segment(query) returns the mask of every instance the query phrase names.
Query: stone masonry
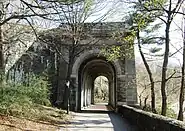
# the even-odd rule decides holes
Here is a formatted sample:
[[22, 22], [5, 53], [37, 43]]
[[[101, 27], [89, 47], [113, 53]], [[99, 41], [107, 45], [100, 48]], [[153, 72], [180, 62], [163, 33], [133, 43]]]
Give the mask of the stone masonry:
[[[71, 77], [72, 79], [72, 85], [70, 88], [70, 104], [71, 110], [79, 110], [84, 107], [93, 104], [93, 97], [94, 81], [98, 76], [102, 75], [108, 78], [109, 82], [109, 104], [116, 108], [116, 106], [124, 104], [127, 105], [132, 105], [137, 104], [137, 90], [135, 80], [136, 75], [135, 72], [135, 60], [126, 58], [122, 59], [118, 59], [111, 62], [107, 61], [105, 57], [101, 53], [101, 49], [106, 46], [117, 45], [117, 42], [111, 38], [111, 33], [116, 29], [125, 30], [125, 26], [124, 23], [97, 23], [92, 26], [88, 31], [91, 36], [90, 38], [81, 40], [81, 44], [77, 48], [77, 50], [84, 49], [75, 57], [75, 61], [73, 65]], [[8, 74], [9, 79], [13, 79], [14, 81], [18, 81], [22, 80], [26, 81], [28, 78], [24, 76], [29, 76], [30, 72], [37, 75], [45, 73], [48, 74], [49, 78], [52, 88], [51, 100], [53, 105], [61, 107], [65, 107], [65, 91], [66, 73], [68, 65], [66, 61], [68, 61], [68, 51], [70, 40], [66, 39], [62, 39], [62, 43], [60, 48], [62, 53], [62, 57], [55, 51], [47, 45], [47, 46], [39, 42], [35, 42], [28, 50], [16, 63], [9, 71]], [[60, 31], [63, 30], [60, 26], [59, 28], [48, 31], [49, 37], [53, 33], [57, 33], [62, 36], [64, 34], [60, 34]], [[95, 43], [90, 46], [86, 44], [92, 41]], [[19, 80], [16, 76], [20, 76]], [[61, 40], [56, 39], [57, 42]]]

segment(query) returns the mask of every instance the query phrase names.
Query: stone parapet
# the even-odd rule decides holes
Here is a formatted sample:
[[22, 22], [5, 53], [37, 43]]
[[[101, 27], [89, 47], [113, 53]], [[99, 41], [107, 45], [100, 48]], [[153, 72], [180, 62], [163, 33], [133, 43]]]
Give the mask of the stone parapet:
[[138, 109], [124, 105], [118, 107], [118, 112], [126, 119], [132, 123], [137, 125], [139, 131], [184, 131], [185, 129], [185, 123], [182, 122], [177, 120], [166, 117], [156, 114], [155, 114]]

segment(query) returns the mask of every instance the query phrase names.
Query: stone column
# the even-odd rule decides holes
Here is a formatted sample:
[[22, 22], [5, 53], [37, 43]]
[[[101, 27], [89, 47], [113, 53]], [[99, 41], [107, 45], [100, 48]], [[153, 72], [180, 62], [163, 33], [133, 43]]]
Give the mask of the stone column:
[[91, 85], [92, 89], [91, 90], [91, 104], [94, 104], [94, 87], [95, 89], [94, 84], [94, 80], [93, 78]]
[[[61, 106], [62, 102], [64, 105], [64, 96], [65, 88], [65, 84], [66, 80], [65, 82], [66, 76], [67, 64], [62, 60], [60, 60], [59, 65], [59, 74], [58, 78], [59, 76], [58, 80], [58, 84], [57, 95], [57, 99], [56, 104], [59, 106]], [[62, 106], [64, 106], [63, 104]]]
[[118, 76], [117, 77], [117, 91], [116, 89], [117, 93], [117, 103], [118, 105], [122, 105], [126, 104], [126, 84], [125, 80], [126, 82], [125, 78], [126, 80], [125, 75], [120, 75]]
[[126, 71], [125, 69], [126, 73], [126, 84], [125, 82], [126, 86], [126, 97], [127, 105], [133, 105], [137, 104], [137, 94], [136, 79], [136, 75], [135, 64], [135, 60], [133, 60], [129, 59], [131, 60], [126, 60]]

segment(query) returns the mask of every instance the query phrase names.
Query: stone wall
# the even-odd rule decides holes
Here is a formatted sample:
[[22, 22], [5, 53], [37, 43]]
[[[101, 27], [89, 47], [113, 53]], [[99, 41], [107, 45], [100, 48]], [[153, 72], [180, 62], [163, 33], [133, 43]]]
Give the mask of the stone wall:
[[123, 105], [125, 106], [119, 106], [118, 108], [118, 112], [126, 119], [131, 123], [136, 124], [139, 130], [140, 131], [184, 131], [185, 129], [185, 123], [182, 122], [177, 120], [166, 117], [159, 115], [147, 112], [146, 112], [142, 110], [127, 106]]
[[[104, 56], [100, 54], [102, 47], [114, 45], [120, 46], [121, 45], [110, 37], [112, 32], [118, 29], [125, 31], [125, 34], [127, 34], [125, 27], [125, 23], [102, 23], [94, 25], [88, 24], [84, 26], [91, 26], [87, 28], [88, 34], [93, 36], [89, 38], [84, 37], [75, 48], [76, 55], [74, 61], [71, 77], [70, 100], [70, 106], [71, 110], [77, 110], [78, 107], [81, 100], [80, 95], [84, 85], [83, 85], [82, 81], [85, 77], [82, 74], [88, 63], [91, 63], [94, 59], [98, 60], [99, 64], [98, 66], [96, 62], [93, 66], [89, 66], [88, 73], [95, 78], [101, 75], [105, 75], [109, 78], [110, 86], [110, 102], [113, 106], [120, 105], [124, 104], [133, 105], [137, 103], [137, 92], [135, 82], [135, 61], [124, 58], [125, 59], [119, 59], [112, 62], [108, 62]], [[49, 30], [43, 33], [41, 36], [44, 39], [52, 40], [52, 43], [48, 42], [44, 43], [43, 41], [36, 42], [31, 46], [29, 48], [9, 70], [7, 74], [8, 79], [15, 82], [20, 83], [29, 84], [29, 75], [32, 74], [39, 76], [41, 75], [48, 76], [51, 87], [51, 101], [53, 105], [58, 107], [65, 108], [67, 105], [67, 99], [66, 88], [65, 84], [69, 58], [69, 46], [71, 45], [71, 41], [66, 35], [66, 33], [62, 27], [57, 28]], [[98, 68], [95, 73], [92, 72], [93, 68]], [[56, 45], [60, 51], [60, 54], [56, 49]], [[90, 85], [87, 82], [86, 85]], [[93, 80], [90, 81], [93, 83]]]

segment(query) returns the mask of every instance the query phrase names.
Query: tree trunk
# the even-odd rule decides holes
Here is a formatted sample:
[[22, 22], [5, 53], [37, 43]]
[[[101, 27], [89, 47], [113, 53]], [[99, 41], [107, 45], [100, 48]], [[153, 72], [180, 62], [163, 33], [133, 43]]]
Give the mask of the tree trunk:
[[67, 72], [66, 83], [66, 85], [68, 81], [69, 83], [68, 87], [67, 84], [65, 90], [65, 91], [67, 95], [66, 94], [67, 99], [66, 103], [67, 101], [67, 114], [69, 114], [69, 109], [70, 111], [69, 107], [70, 109], [70, 93], [71, 79], [72, 70], [75, 58], [75, 42], [73, 39], [73, 42], [71, 46], [69, 48], [69, 56], [68, 67]]
[[183, 62], [182, 69], [181, 84], [180, 92], [179, 101], [179, 107], [178, 120], [184, 121], [183, 120], [183, 109], [184, 95], [184, 68], [185, 64], [184, 66], [185, 62], [185, 45], [183, 45]]
[[[71, 77], [72, 69], [74, 61], [74, 55], [73, 51], [69, 51], [69, 60], [68, 64], [67, 73], [66, 81], [71, 81]], [[72, 48], [72, 50], [73, 50], [73, 49]]]
[[[170, 43], [169, 37], [170, 21], [169, 21], [166, 23], [165, 38], [165, 51], [163, 64], [162, 69], [162, 73], [161, 88], [162, 100], [162, 104], [161, 115], [166, 116], [167, 105], [167, 101], [166, 88], [166, 75], [168, 62], [169, 52], [169, 41]], [[169, 19], [170, 19], [169, 17], [168, 21]]]
[[[185, 65], [185, 24], [184, 25], [184, 31], [183, 46], [183, 60], [182, 69], [181, 84], [180, 92], [179, 101], [179, 109], [178, 118], [176, 119], [183, 121], [183, 110], [184, 96], [184, 75], [185, 71], [184, 73]], [[185, 22], [185, 18], [184, 17], [184, 22]]]
[[0, 83], [1, 85], [3, 81], [4, 71], [5, 71], [4, 66], [5, 65], [4, 60], [3, 46], [3, 37], [2, 26], [0, 26]]
[[139, 30], [137, 32], [138, 45], [139, 51], [141, 56], [146, 69], [148, 74], [151, 86], [151, 104], [152, 112], [155, 113], [156, 113], [155, 104], [155, 93], [154, 86], [154, 82], [153, 78], [152, 73], [148, 64], [143, 53], [141, 49], [140, 39]]

